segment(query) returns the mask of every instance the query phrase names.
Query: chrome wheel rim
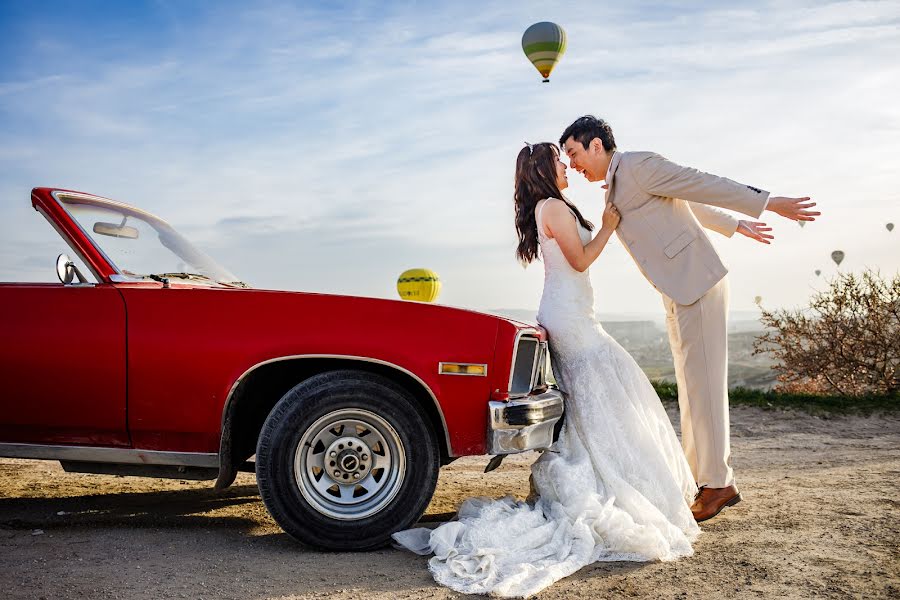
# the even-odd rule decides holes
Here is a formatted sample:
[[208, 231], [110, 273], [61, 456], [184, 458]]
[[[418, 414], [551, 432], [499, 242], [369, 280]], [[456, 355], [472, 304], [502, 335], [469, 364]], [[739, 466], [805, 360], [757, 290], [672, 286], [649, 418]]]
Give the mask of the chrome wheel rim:
[[404, 480], [406, 468], [405, 449], [396, 431], [385, 419], [369, 411], [354, 408], [336, 410], [320, 418], [304, 432], [295, 451], [294, 474], [300, 492], [315, 510], [329, 517], [342, 520], [358, 520], [372, 515], [384, 509], [395, 497]]

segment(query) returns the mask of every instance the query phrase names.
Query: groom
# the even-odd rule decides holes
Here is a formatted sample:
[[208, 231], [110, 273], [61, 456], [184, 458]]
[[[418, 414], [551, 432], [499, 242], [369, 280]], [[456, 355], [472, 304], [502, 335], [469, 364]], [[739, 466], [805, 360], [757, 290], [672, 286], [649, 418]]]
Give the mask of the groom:
[[765, 223], [737, 219], [716, 207], [733, 210], [756, 219], [767, 210], [796, 221], [812, 221], [819, 213], [808, 210], [816, 205], [807, 198], [773, 197], [761, 189], [678, 165], [652, 152], [618, 152], [611, 128], [605, 121], [589, 115], [577, 119], [563, 133], [559, 141], [573, 167], [591, 182], [606, 181], [606, 202], [614, 204], [622, 217], [616, 233], [644, 275], [661, 294], [667, 314], [667, 329], [675, 365], [684, 452], [700, 489], [691, 508], [697, 522], [712, 518], [724, 508], [742, 500], [729, 464], [730, 438], [727, 386], [727, 326], [728, 288], [727, 271], [702, 227], [730, 237], [736, 232], [767, 245], [774, 239]]

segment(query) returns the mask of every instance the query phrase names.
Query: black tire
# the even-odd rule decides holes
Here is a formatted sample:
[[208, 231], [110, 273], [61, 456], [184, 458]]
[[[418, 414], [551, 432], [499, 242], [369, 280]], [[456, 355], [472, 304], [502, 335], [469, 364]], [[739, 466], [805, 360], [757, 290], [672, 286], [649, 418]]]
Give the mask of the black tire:
[[435, 436], [421, 407], [406, 389], [384, 377], [360, 371], [342, 370], [316, 375], [295, 386], [277, 403], [265, 421], [257, 444], [256, 475], [262, 499], [268, 511], [284, 531], [300, 542], [319, 549], [365, 551], [383, 546], [390, 541], [390, 533], [412, 526], [427, 509], [436, 485], [439, 467], [439, 453]]

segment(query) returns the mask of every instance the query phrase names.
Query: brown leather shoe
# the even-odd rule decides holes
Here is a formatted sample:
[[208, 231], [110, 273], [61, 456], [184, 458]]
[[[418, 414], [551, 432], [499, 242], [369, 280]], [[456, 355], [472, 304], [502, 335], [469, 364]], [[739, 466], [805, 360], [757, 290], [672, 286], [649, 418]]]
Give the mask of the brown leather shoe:
[[742, 497], [736, 486], [732, 485], [724, 488], [710, 488], [705, 486], [701, 487], [691, 507], [691, 510], [696, 521], [699, 522], [705, 521], [714, 517], [724, 508], [728, 506], [733, 506], [742, 500]]

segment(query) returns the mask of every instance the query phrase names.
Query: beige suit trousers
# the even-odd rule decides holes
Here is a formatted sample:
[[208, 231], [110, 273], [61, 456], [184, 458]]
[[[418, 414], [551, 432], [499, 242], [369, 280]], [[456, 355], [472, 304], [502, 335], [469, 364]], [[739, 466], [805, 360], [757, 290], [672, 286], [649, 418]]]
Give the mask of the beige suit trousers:
[[688, 305], [682, 305], [663, 294], [667, 317], [667, 327], [675, 367], [681, 422], [682, 444], [687, 460], [698, 485], [719, 488], [734, 484], [733, 471], [729, 465], [730, 449], [730, 433], [727, 376], [727, 313], [729, 289], [728, 279], [724, 277], [695, 302]]

